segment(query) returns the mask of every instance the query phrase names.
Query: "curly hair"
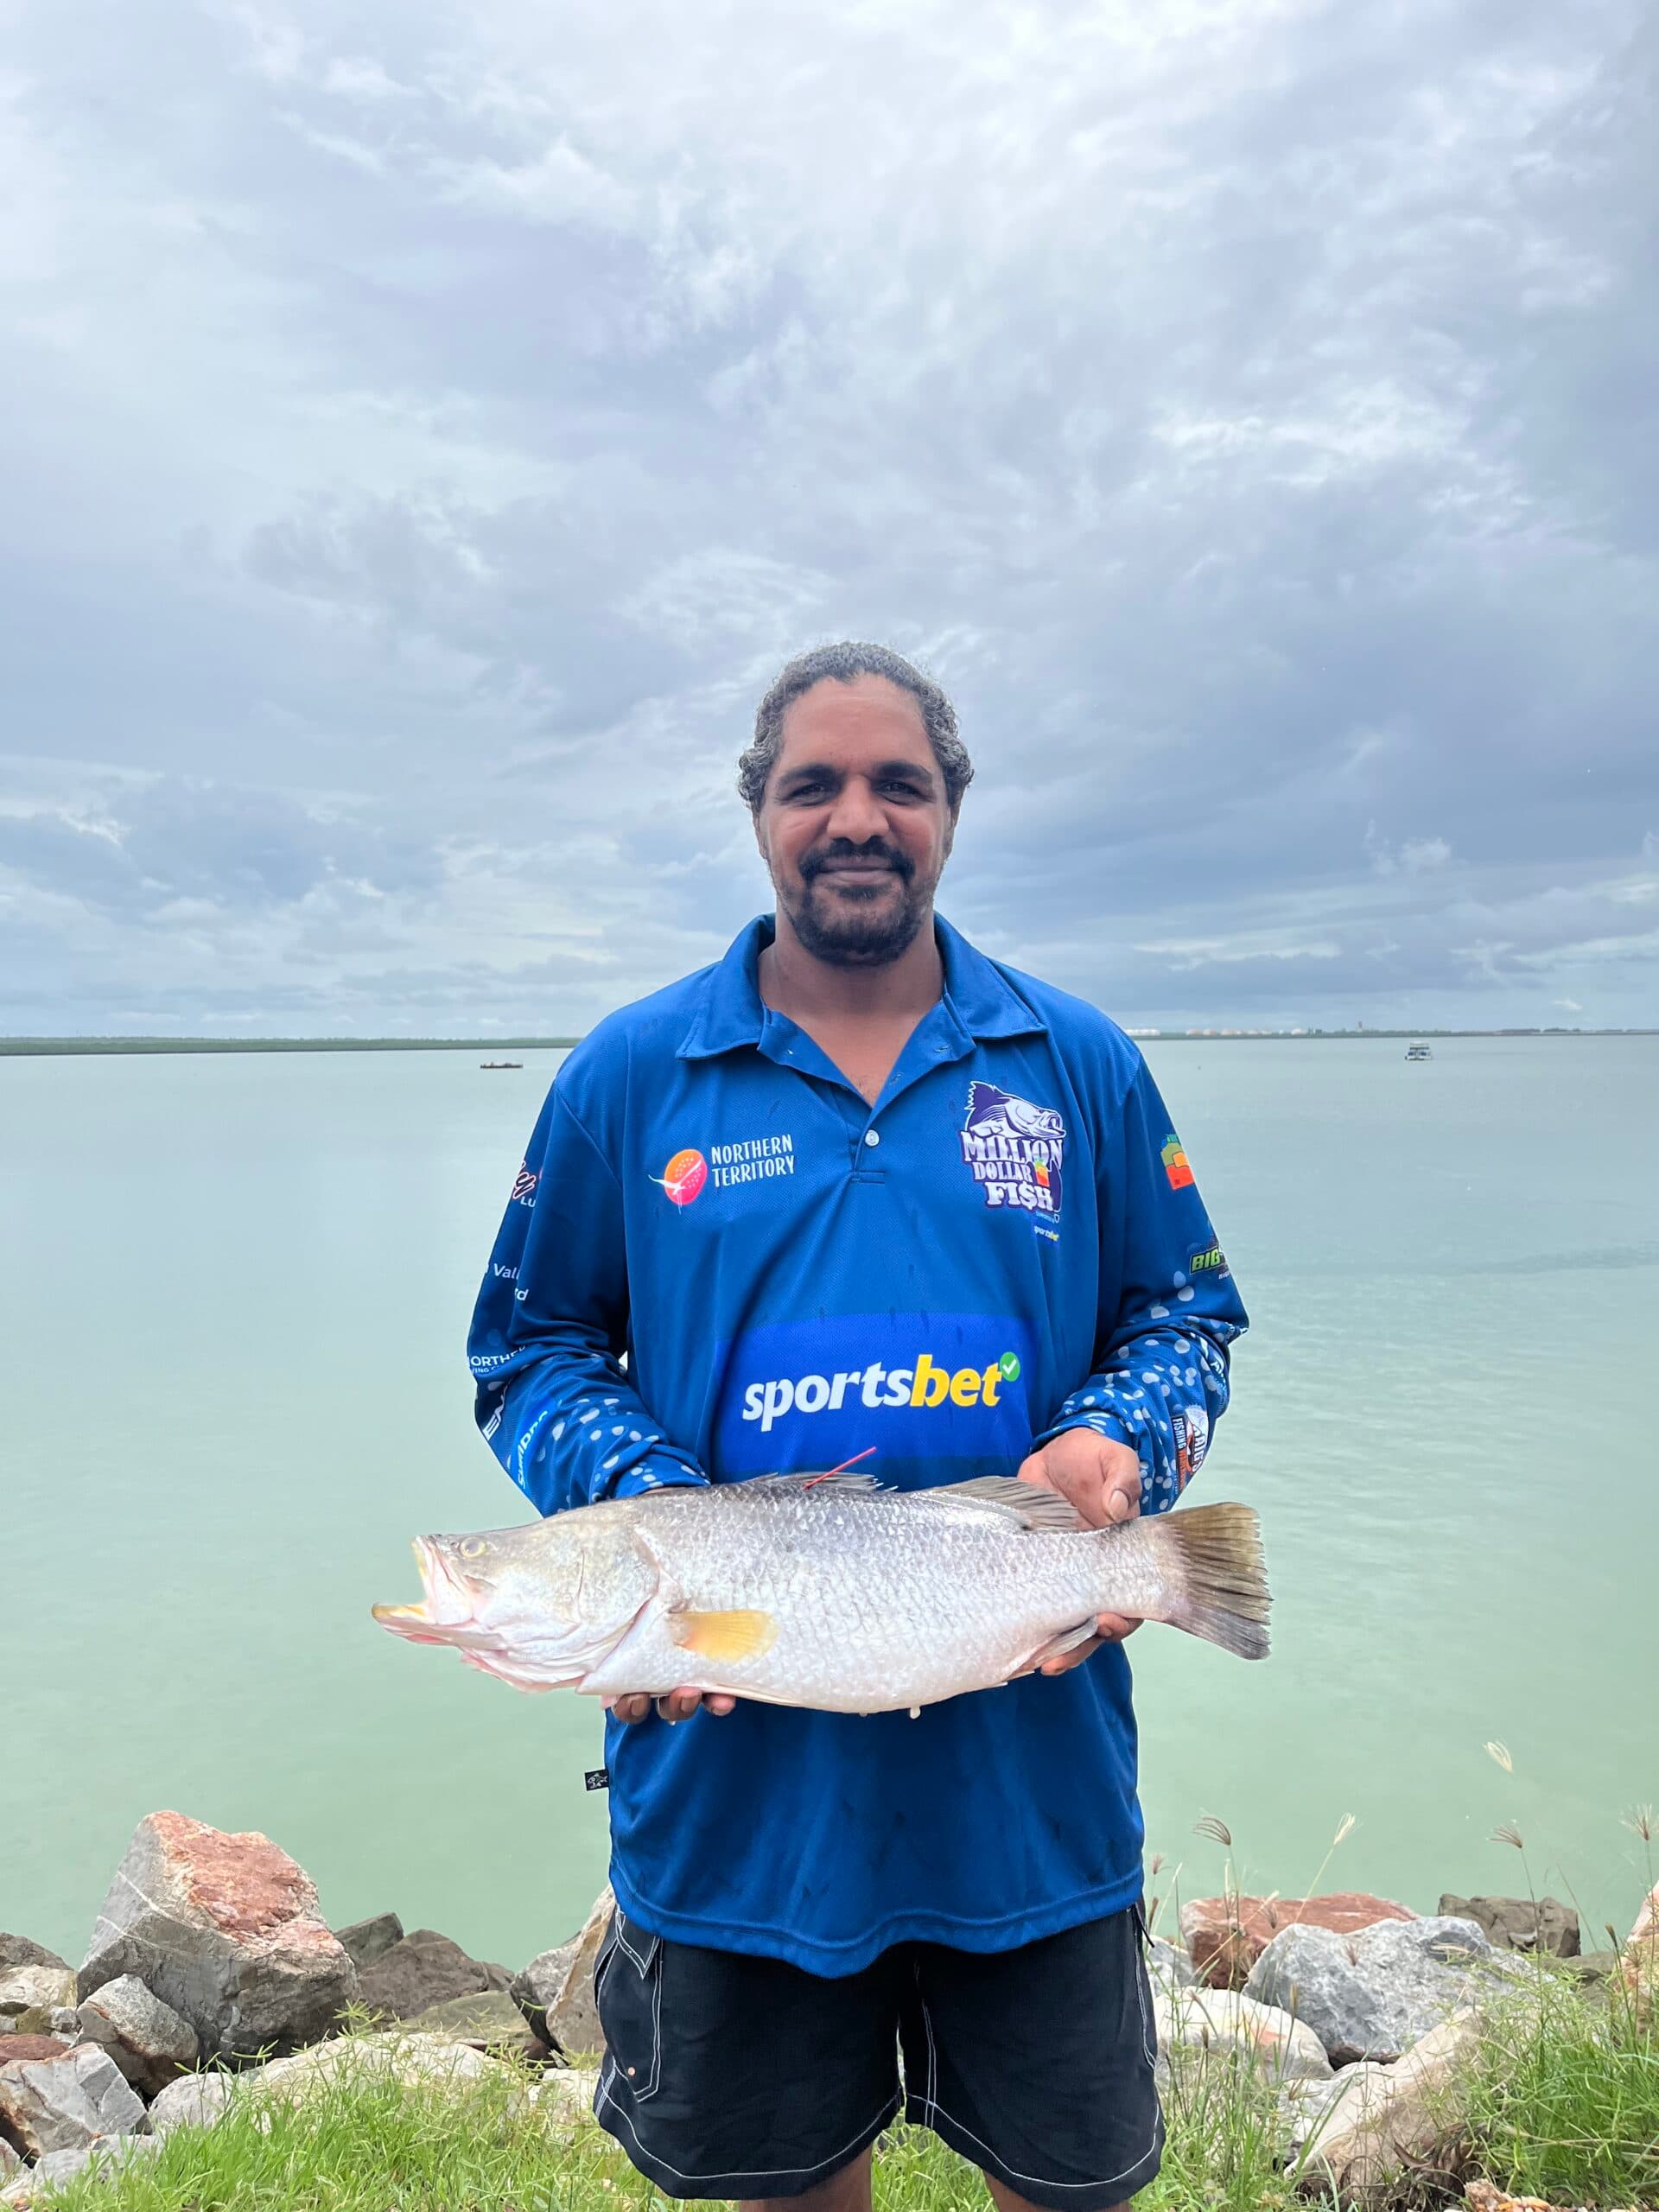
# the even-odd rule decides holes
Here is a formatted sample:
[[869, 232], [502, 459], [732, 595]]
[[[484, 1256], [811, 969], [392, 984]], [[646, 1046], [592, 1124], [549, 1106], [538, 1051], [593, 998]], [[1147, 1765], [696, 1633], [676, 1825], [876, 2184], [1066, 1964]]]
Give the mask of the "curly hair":
[[955, 711], [943, 690], [908, 661], [887, 647], [868, 642], [842, 641], [814, 648], [791, 659], [774, 680], [757, 709], [753, 741], [739, 758], [737, 782], [739, 791], [752, 813], [758, 813], [781, 745], [783, 722], [788, 707], [823, 680], [849, 683], [862, 674], [881, 677], [912, 696], [918, 702], [927, 735], [944, 781], [948, 807], [953, 820], [975, 769], [958, 734]]

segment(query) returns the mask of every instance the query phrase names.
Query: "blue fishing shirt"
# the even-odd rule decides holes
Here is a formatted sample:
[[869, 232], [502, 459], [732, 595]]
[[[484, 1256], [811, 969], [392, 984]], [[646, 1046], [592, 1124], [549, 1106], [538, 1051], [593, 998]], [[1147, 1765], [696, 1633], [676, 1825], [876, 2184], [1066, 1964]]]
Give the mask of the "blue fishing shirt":
[[[480, 1427], [508, 1472], [541, 1514], [652, 1488], [830, 1468], [869, 1450], [860, 1469], [904, 1489], [1014, 1471], [1035, 1444], [1079, 1426], [1131, 1445], [1141, 1457], [1143, 1512], [1166, 1509], [1199, 1465], [1228, 1396], [1228, 1345], [1247, 1319], [1180, 1144], [1138, 1048], [1096, 1008], [982, 956], [941, 919], [944, 995], [915, 1030], [873, 1108], [798, 1026], [760, 1001], [756, 964], [773, 924], [757, 918], [719, 963], [606, 1019], [560, 1068], [507, 1203], [468, 1339]], [[851, 1717], [741, 1702], [730, 1717], [607, 1726], [614, 1888], [626, 1914], [650, 1931], [706, 1947], [773, 1955], [823, 1976], [851, 1974], [906, 1939], [1001, 1951], [1120, 1910], [1140, 1897], [1141, 1838], [1129, 1662], [1112, 1644], [1077, 1669], [901, 1713]]]

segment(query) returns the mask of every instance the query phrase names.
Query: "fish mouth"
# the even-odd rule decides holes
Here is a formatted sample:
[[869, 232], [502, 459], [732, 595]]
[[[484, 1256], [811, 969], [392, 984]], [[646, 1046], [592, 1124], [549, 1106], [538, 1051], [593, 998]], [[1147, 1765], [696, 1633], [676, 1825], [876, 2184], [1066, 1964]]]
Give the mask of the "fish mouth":
[[477, 1618], [479, 1592], [458, 1573], [446, 1551], [429, 1537], [418, 1536], [411, 1542], [425, 1591], [422, 1599], [414, 1603], [372, 1605], [372, 1617], [380, 1625], [413, 1643], [454, 1645], [463, 1650], [499, 1650], [501, 1639]]

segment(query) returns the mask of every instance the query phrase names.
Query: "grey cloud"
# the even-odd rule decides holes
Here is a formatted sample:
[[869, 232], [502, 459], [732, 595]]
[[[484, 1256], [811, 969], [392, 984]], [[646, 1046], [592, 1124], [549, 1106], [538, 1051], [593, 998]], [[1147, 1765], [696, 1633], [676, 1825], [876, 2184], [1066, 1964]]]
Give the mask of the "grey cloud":
[[[1148, 1021], [1262, 1014], [1544, 1020], [1564, 995], [1599, 1021], [1652, 1015], [1643, 830], [1659, 823], [1655, 696], [1656, 292], [1647, 232], [1656, 30], [1632, 0], [1285, 13], [1266, 0], [1009, 19], [992, 3], [712, 9], [414, 5], [229, 4], [149, 24], [94, 0], [75, 36], [38, 0], [19, 24], [20, 286], [0, 350], [29, 411], [1, 425], [16, 513], [1, 666], [29, 781], [0, 826], [0, 935], [23, 932], [73, 1020], [118, 1021], [130, 971], [176, 1019], [464, 1023], [480, 996], [562, 1030], [709, 954], [765, 896], [730, 768], [771, 668], [812, 638], [869, 633], [926, 658], [951, 687], [979, 762], [945, 902], [995, 949]], [[0, 991], [0, 1024], [26, 1026], [25, 999]]]

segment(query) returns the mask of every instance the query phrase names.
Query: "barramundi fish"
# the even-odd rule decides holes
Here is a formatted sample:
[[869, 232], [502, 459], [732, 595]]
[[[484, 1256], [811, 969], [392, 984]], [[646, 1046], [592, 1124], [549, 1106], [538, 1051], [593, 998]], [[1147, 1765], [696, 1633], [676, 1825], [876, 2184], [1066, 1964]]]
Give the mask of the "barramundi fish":
[[1240, 1503], [1208, 1503], [1094, 1530], [1058, 1493], [1006, 1476], [907, 1492], [881, 1487], [866, 1475], [834, 1472], [657, 1490], [499, 1531], [415, 1539], [425, 1595], [417, 1604], [373, 1607], [383, 1626], [414, 1642], [453, 1645], [468, 1663], [527, 1691], [569, 1688], [601, 1697], [690, 1688], [775, 1704], [855, 1713], [913, 1708], [1007, 1681], [1085, 1642], [1103, 1611], [1167, 1623], [1250, 1659], [1267, 1655], [1268, 1605], [1256, 1514]]

